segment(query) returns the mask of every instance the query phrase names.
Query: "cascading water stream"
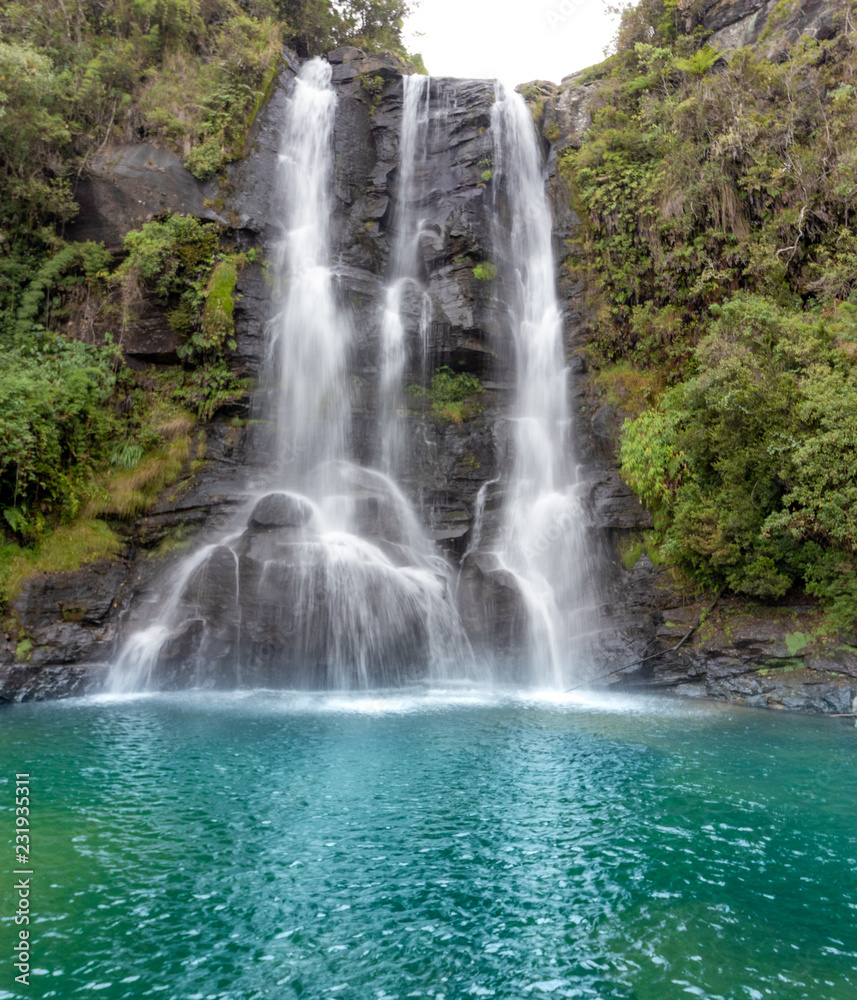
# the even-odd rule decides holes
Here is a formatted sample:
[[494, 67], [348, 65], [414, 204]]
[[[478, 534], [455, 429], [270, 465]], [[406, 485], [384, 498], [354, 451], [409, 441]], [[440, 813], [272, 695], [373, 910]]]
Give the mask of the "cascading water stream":
[[420, 295], [420, 339], [425, 353], [426, 334], [431, 312], [430, 301], [417, 282], [421, 225], [415, 205], [421, 171], [426, 161], [430, 114], [431, 82], [428, 76], [412, 75], [403, 78], [403, 110], [396, 195], [397, 208], [394, 221], [395, 242], [382, 310], [379, 403], [382, 469], [392, 476], [397, 472], [402, 444], [399, 415], [402, 404], [403, 379], [407, 357], [406, 297]]
[[503, 523], [498, 548], [501, 565], [514, 576], [527, 612], [532, 678], [539, 683], [560, 687], [586, 655], [587, 638], [596, 628], [591, 609], [592, 573], [585, 518], [577, 492], [570, 451], [570, 424], [562, 334], [562, 318], [556, 295], [551, 216], [546, 196], [544, 172], [531, 115], [522, 96], [499, 85], [493, 111], [495, 191], [503, 191], [510, 224], [495, 240], [509, 291], [507, 300], [515, 376], [515, 402], [511, 418], [513, 457], [506, 487]]
[[[447, 561], [436, 551], [396, 482], [403, 451], [401, 408], [408, 354], [421, 344], [424, 381], [431, 314], [421, 245], [434, 199], [430, 161], [431, 116], [454, 114], [455, 83], [439, 81], [440, 107], [432, 107], [433, 84], [427, 77], [406, 77], [392, 225], [393, 250], [378, 328], [379, 376], [377, 437], [371, 450], [381, 458], [382, 472], [356, 465], [351, 450], [351, 362], [355, 333], [339, 299], [337, 270], [331, 259], [333, 131], [337, 106], [328, 63], [317, 58], [304, 64], [294, 86], [283, 133], [278, 182], [284, 231], [274, 248], [276, 312], [270, 324], [267, 397], [271, 428], [267, 492], [260, 491], [244, 528], [199, 550], [184, 560], [163, 594], [162, 611], [147, 628], [130, 637], [110, 674], [108, 687], [120, 691], [150, 686], [237, 685], [349, 688], [403, 683], [411, 680], [474, 677], [478, 672], [456, 607], [460, 592]], [[487, 546], [504, 580], [513, 580], [526, 621], [526, 678], [535, 683], [560, 686], [586, 655], [589, 634], [597, 631], [588, 607], [591, 582], [585, 522], [570, 455], [570, 429], [562, 341], [543, 169], [530, 114], [521, 96], [498, 87], [491, 123], [494, 145], [493, 218], [515, 370], [515, 402], [510, 420], [512, 461], [478, 492], [476, 520], [465, 561]], [[503, 504], [484, 541], [484, 508], [491, 485]]]
[[329, 258], [329, 228], [332, 211], [331, 199], [332, 137], [336, 108], [329, 64], [318, 58], [305, 64], [296, 82], [282, 141], [278, 182], [281, 203], [279, 207], [287, 226], [275, 252], [278, 287], [275, 294], [283, 306], [271, 322], [269, 369], [278, 373], [273, 418], [275, 430], [273, 464], [285, 486], [302, 486], [308, 471], [342, 459], [346, 455], [349, 419], [348, 354], [352, 334], [345, 313], [337, 306], [334, 277]]
[[[337, 106], [328, 62], [317, 58], [304, 64], [295, 85], [282, 142], [279, 179], [285, 230], [275, 252], [279, 307], [270, 325], [268, 370], [277, 374], [268, 394], [273, 426], [270, 486], [279, 491], [258, 498], [243, 532], [200, 550], [185, 563], [170, 586], [168, 607], [147, 630], [130, 637], [109, 676], [108, 687], [115, 691], [137, 690], [150, 684], [228, 686], [243, 684], [346, 689], [473, 673], [473, 658], [455, 607], [451, 568], [429, 543], [408, 502], [389, 475], [354, 465], [349, 450], [351, 325], [337, 300], [337, 278], [330, 261], [332, 131]], [[383, 336], [388, 368], [382, 403], [392, 424], [389, 402], [401, 388], [404, 352], [403, 292], [416, 264], [418, 235], [412, 235], [410, 223], [416, 145], [427, 111], [429, 80], [405, 83], [409, 113], [402, 145], [403, 236], [386, 298], [390, 323]], [[390, 438], [386, 446], [392, 471], [396, 449]]]

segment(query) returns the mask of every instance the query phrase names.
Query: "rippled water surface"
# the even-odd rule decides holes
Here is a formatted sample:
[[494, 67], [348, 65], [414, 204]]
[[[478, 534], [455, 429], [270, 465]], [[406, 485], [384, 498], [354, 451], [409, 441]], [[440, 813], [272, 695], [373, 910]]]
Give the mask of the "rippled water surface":
[[[829, 720], [661, 701], [600, 701], [524, 698], [461, 690], [348, 698], [280, 694], [154, 696], [127, 700], [91, 700], [4, 709], [0, 723], [4, 874], [0, 997], [197, 998], [340, 998], [346, 1000], [566, 997], [637, 1000], [695, 997], [857, 999], [857, 786], [854, 729]], [[11, 956], [12, 780], [18, 770], [32, 774], [34, 969], [30, 988], [15, 986]]]

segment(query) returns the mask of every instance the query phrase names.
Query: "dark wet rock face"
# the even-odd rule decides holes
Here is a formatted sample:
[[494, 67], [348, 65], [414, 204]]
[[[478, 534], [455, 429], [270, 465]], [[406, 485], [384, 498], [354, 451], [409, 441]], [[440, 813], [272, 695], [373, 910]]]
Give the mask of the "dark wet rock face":
[[57, 573], [28, 581], [12, 604], [11, 612], [19, 622], [26, 623], [26, 630], [32, 649], [29, 662], [34, 666], [67, 664], [85, 660], [105, 660], [112, 652], [116, 634], [115, 612], [122, 598], [122, 593], [128, 582], [128, 569], [123, 563], [102, 561], [75, 573]]
[[0, 705], [34, 701], [54, 700], [96, 693], [103, 687], [109, 667], [108, 663], [79, 663], [72, 666], [48, 666], [41, 668], [26, 664], [10, 665], [0, 665]]
[[67, 238], [78, 241], [90, 240], [104, 242], [108, 249], [121, 250], [124, 236], [130, 229], [137, 228], [157, 215], [169, 212], [189, 214], [205, 220], [226, 222], [205, 203], [214, 198], [217, 192], [217, 182], [200, 183], [184, 166], [181, 157], [171, 150], [142, 142], [113, 147], [91, 158], [77, 184], [75, 192], [79, 206], [78, 216], [67, 230]]
[[286, 527], [293, 528], [303, 527], [311, 520], [313, 513], [312, 506], [302, 497], [287, 493], [274, 493], [261, 498], [253, 509], [248, 522], [248, 527], [252, 530], [261, 530]]
[[[392, 511], [376, 520], [379, 537], [371, 544], [354, 539], [331, 542], [314, 529], [312, 508], [302, 497], [276, 492], [258, 500], [240, 537], [215, 547], [192, 574], [179, 595], [173, 630], [160, 650], [153, 680], [160, 687], [172, 688], [198, 684], [215, 687], [292, 685], [303, 688], [348, 687], [360, 682], [360, 662], [370, 652], [373, 683], [396, 684], [425, 675], [429, 665], [428, 604], [437, 588], [413, 561], [413, 552], [388, 538], [396, 533]], [[356, 502], [379, 516], [385, 506], [381, 497], [358, 497]]]

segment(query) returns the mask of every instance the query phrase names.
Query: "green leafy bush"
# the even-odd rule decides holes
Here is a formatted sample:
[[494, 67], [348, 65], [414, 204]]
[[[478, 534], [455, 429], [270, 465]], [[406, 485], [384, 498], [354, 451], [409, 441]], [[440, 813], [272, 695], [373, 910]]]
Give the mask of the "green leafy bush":
[[65, 293], [76, 285], [84, 283], [93, 283], [105, 278], [113, 262], [112, 256], [102, 244], [86, 242], [64, 244], [58, 251], [45, 260], [21, 292], [14, 327], [15, 338], [20, 342], [25, 342], [31, 337], [34, 324], [47, 324], [62, 318], [65, 312]]
[[667, 391], [656, 406], [625, 426], [621, 448], [622, 474], [656, 514], [664, 551], [704, 584], [727, 583], [733, 591], [763, 598], [779, 598], [798, 582], [816, 590], [838, 586], [832, 569], [857, 555], [857, 491], [853, 471], [857, 464], [857, 376], [823, 318], [794, 314], [764, 297], [738, 295], [718, 309], [712, 329], [695, 351], [698, 373]]
[[412, 398], [426, 399], [430, 402], [432, 412], [439, 420], [459, 424], [478, 415], [481, 409], [474, 397], [480, 395], [484, 390], [477, 376], [470, 373], [456, 373], [446, 365], [434, 371], [429, 389], [415, 384], [408, 387], [408, 393]]
[[81, 343], [57, 340], [34, 352], [11, 348], [0, 349], [0, 502], [8, 528], [22, 536], [37, 536], [44, 528], [47, 515], [56, 510], [66, 517], [75, 515], [84, 496], [86, 467], [106, 459], [117, 435], [118, 419], [108, 404], [116, 385], [114, 350], [90, 347]]
[[211, 360], [226, 347], [235, 348], [233, 316], [235, 287], [240, 269], [254, 254], [231, 254], [220, 249], [218, 228], [190, 216], [175, 214], [149, 223], [126, 234], [125, 245], [128, 255], [115, 272], [114, 279], [125, 287], [125, 300], [134, 298], [130, 291], [138, 282], [156, 292], [165, 306], [169, 323], [185, 339], [178, 352], [183, 359]]
[[24, 39], [17, 41], [0, 39], [0, 218], [8, 224], [30, 226], [43, 219], [69, 220], [77, 211], [68, 179], [69, 168], [62, 156], [72, 148], [72, 133], [63, 113], [67, 92], [64, 79], [57, 72], [49, 56], [33, 47]]
[[669, 0], [643, 0], [622, 14], [615, 55], [584, 76], [597, 87], [591, 126], [580, 147], [562, 152], [560, 167], [584, 226], [563, 267], [587, 276], [595, 319], [590, 354], [600, 372], [597, 386], [633, 385], [632, 370], [645, 374], [652, 408], [625, 423], [621, 445], [622, 474], [654, 512], [658, 550], [698, 581], [758, 598], [777, 599], [796, 586], [822, 597], [838, 624], [857, 618], [855, 490], [857, 295], [857, 240], [854, 235], [857, 108], [850, 82], [857, 70], [857, 47], [845, 5], [834, 5], [842, 29], [835, 39], [786, 41], [778, 12], [769, 21], [763, 46], [732, 51], [726, 61], [698, 39], [699, 6], [678, 7]]
[[682, 58], [678, 57], [674, 59], [674, 64], [677, 69], [695, 76], [701, 76], [720, 59], [720, 53], [709, 45], [705, 45], [688, 58]]
[[642, 332], [633, 319], [640, 306], [674, 310], [670, 357], [653, 361], [681, 369], [701, 332], [699, 314], [739, 289], [761, 292], [799, 310], [811, 296], [823, 301], [848, 299], [857, 287], [857, 243], [853, 234], [855, 149], [857, 141], [857, 103], [850, 96], [848, 81], [857, 70], [857, 51], [852, 33], [822, 42], [804, 36], [791, 46], [779, 39], [788, 56], [775, 61], [766, 58], [767, 46], [735, 51], [711, 73], [718, 54], [684, 31], [685, 19], [697, 16], [660, 0], [645, 0], [624, 12], [617, 53], [601, 67], [591, 126], [580, 148], [564, 150], [560, 164], [586, 228], [572, 265], [586, 271], [599, 296], [597, 347], [609, 361], [634, 353]]
[[482, 261], [473, 268], [473, 274], [476, 279], [482, 281], [492, 281], [497, 277], [498, 271], [496, 265], [489, 261]]

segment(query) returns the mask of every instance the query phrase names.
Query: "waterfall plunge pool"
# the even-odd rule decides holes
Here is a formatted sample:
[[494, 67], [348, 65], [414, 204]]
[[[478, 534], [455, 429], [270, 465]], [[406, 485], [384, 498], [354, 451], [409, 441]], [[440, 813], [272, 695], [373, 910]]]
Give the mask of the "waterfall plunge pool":
[[[104, 697], [6, 709], [1, 730], [6, 880], [0, 997], [250, 999], [266, 997], [354, 1000], [574, 997], [608, 1000], [666, 1000], [677, 997], [848, 1000], [857, 997], [857, 861], [855, 729], [824, 719], [652, 699], [505, 694], [465, 688], [327, 696], [265, 691]], [[14, 983], [12, 904], [14, 779], [19, 771], [30, 774], [33, 859], [30, 987]]]

